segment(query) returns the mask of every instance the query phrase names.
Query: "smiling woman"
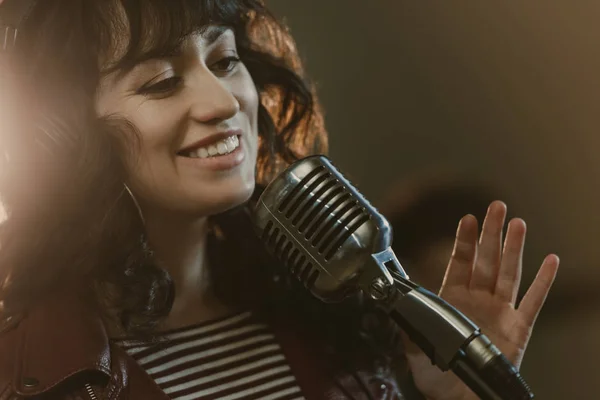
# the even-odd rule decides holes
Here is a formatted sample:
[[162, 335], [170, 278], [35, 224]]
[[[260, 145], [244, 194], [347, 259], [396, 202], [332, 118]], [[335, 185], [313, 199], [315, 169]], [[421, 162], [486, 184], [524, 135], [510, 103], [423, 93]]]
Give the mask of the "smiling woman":
[[141, 204], [147, 221], [155, 219], [150, 209], [169, 210], [186, 213], [191, 217], [218, 214], [248, 200], [254, 189], [254, 179], [258, 141], [258, 93], [248, 70], [240, 61], [233, 31], [222, 26], [209, 26], [200, 33], [186, 37], [171, 54], [137, 64], [131, 71], [111, 71], [112, 61], [100, 81], [100, 89], [97, 95], [96, 110], [101, 117], [124, 118], [137, 128], [138, 138], [137, 157], [128, 165], [131, 187]]

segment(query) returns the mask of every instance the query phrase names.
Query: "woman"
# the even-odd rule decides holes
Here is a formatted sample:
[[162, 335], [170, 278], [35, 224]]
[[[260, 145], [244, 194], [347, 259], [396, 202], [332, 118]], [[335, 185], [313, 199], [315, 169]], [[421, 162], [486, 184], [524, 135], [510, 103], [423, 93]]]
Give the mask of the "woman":
[[[13, 61], [19, 73], [21, 112], [11, 114], [17, 127], [3, 132], [2, 194], [7, 216], [0, 233], [1, 301], [4, 326], [0, 341], [0, 397], [142, 399], [283, 398], [399, 398], [404, 371], [392, 330], [357, 297], [334, 307], [318, 304], [294, 285], [261, 250], [246, 218], [254, 196], [273, 174], [298, 157], [325, 150], [326, 142], [319, 108], [310, 85], [304, 80], [292, 40], [259, 0], [39, 0], [21, 26]], [[468, 215], [462, 220], [441, 295], [473, 318], [516, 365], [520, 364], [536, 316], [556, 273], [558, 258], [549, 255], [519, 308], [513, 307], [519, 282], [525, 226], [520, 219], [510, 222], [503, 253], [500, 248], [506, 208], [499, 202], [491, 205], [478, 245], [476, 220]], [[470, 399], [476, 397], [452, 375], [441, 373], [408, 343], [406, 360], [418, 392], [430, 399]]]

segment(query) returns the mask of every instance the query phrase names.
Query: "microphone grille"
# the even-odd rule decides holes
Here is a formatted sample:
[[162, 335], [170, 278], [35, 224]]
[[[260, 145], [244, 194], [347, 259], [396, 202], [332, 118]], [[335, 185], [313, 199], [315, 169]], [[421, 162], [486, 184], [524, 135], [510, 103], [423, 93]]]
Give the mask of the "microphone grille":
[[319, 276], [319, 271], [307, 257], [303, 252], [299, 250], [281, 229], [275, 225], [272, 221], [268, 221], [263, 231], [262, 238], [264, 242], [274, 256], [281, 260], [288, 267], [288, 271], [299, 280], [308, 288], [312, 288]]
[[284, 264], [291, 275], [296, 277], [315, 295], [323, 301], [338, 301], [357, 288], [355, 281], [364, 275], [367, 265], [371, 262], [373, 253], [385, 250], [388, 246], [387, 223], [325, 156], [312, 156], [298, 161], [290, 166], [270, 183], [258, 200], [254, 214], [254, 222], [259, 235], [269, 251]]
[[361, 225], [369, 220], [369, 215], [359, 202], [333, 173], [323, 165], [318, 165], [301, 180], [281, 201], [276, 209], [288, 220], [288, 226], [292, 227], [309, 242], [319, 255], [323, 257], [324, 261], [328, 261], [342, 245]]

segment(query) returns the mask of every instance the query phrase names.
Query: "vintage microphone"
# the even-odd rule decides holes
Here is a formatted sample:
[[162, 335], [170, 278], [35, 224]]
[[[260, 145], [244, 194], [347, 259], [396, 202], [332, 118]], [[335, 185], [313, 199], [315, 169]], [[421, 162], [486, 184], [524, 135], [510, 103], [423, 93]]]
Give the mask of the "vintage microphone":
[[254, 215], [255, 226], [270, 252], [283, 262], [290, 274], [298, 278], [313, 295], [325, 302], [338, 302], [350, 295], [362, 292], [369, 297], [394, 320], [441, 370], [451, 370], [481, 398], [487, 400], [523, 400], [533, 398], [533, 394], [517, 370], [471, 320], [441, 298], [410, 281], [391, 248], [392, 232], [388, 222], [324, 156], [312, 156], [296, 162], [276, 178], [263, 192], [257, 203]]

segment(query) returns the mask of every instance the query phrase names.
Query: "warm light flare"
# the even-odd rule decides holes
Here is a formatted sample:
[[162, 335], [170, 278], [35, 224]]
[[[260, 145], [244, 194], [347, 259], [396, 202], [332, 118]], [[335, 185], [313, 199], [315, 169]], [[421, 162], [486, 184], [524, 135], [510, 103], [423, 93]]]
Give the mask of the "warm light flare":
[[[8, 156], [5, 149], [6, 139], [10, 133], [14, 128], [14, 122], [15, 113], [13, 112], [14, 102], [11, 101], [14, 90], [14, 77], [11, 73], [7, 64], [7, 60], [2, 58], [3, 54], [0, 53], [0, 156], [3, 162]], [[0, 204], [0, 222], [3, 222], [6, 218], [6, 213], [1, 202]], [[4, 172], [0, 170], [0, 175]]]

